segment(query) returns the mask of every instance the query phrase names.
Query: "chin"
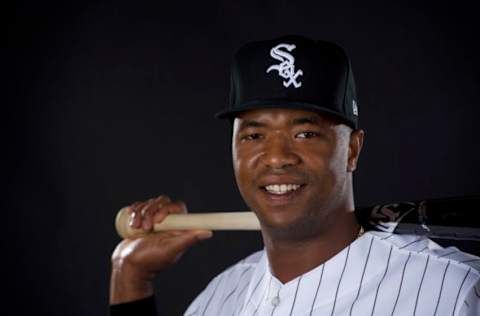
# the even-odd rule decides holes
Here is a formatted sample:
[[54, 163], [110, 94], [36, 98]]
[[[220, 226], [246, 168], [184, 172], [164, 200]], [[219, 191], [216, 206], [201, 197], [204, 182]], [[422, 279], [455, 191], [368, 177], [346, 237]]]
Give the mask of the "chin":
[[291, 213], [287, 214], [275, 214], [267, 216], [257, 213], [263, 230], [272, 238], [276, 239], [303, 240], [311, 238], [321, 233], [325, 229], [322, 229], [322, 220], [315, 217], [309, 216], [294, 217]]

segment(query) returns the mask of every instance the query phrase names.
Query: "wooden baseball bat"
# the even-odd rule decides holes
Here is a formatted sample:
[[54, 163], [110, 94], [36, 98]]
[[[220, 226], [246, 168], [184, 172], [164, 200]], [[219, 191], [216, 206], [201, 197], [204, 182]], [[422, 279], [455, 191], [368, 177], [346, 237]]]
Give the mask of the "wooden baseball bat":
[[[461, 197], [392, 203], [356, 208], [355, 214], [359, 223], [367, 230], [375, 230], [398, 234], [419, 234], [426, 235], [432, 238], [438, 238], [480, 241], [480, 224], [477, 218], [478, 209], [480, 204], [480, 196], [471, 196], [469, 197]], [[154, 232], [169, 230], [207, 229], [212, 230], [260, 230], [260, 224], [254, 212], [216, 212], [210, 213], [172, 214], [167, 216], [163, 222], [154, 224]], [[144, 231], [140, 229], [133, 229], [128, 224], [130, 217], [126, 207], [118, 212], [115, 225], [118, 233], [122, 238], [129, 238], [144, 235]]]
[[[257, 216], [252, 212], [243, 211], [241, 212], [219, 212], [199, 213], [177, 214], [170, 214], [160, 223], [155, 223], [153, 231], [157, 232], [169, 230], [184, 230], [195, 229], [218, 230], [260, 230], [260, 226]], [[134, 229], [129, 226], [130, 215], [128, 213], [127, 208], [123, 208], [118, 213], [116, 217], [115, 226], [118, 234], [123, 238], [129, 238], [144, 235], [144, 231], [140, 229]]]

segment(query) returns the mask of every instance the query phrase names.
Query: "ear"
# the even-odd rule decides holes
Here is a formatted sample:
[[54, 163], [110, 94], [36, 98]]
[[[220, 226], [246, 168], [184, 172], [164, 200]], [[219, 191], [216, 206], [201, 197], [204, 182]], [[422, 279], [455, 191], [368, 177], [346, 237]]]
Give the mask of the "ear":
[[352, 172], [356, 170], [357, 164], [361, 150], [363, 145], [364, 137], [364, 131], [360, 129], [355, 129], [357, 130], [352, 131], [350, 135], [348, 158], [347, 170], [348, 172]]

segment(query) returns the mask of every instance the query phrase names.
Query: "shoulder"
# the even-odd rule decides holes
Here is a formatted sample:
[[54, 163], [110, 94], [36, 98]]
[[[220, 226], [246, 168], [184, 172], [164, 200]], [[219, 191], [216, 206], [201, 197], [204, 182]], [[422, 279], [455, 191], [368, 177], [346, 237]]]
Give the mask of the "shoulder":
[[231, 280], [236, 278], [236, 277], [245, 275], [249, 271], [253, 271], [261, 259], [264, 254], [264, 250], [261, 250], [254, 253], [235, 263], [217, 275], [210, 283], [211, 284], [218, 281], [222, 279], [225, 280]]
[[[369, 232], [375, 239], [377, 243], [389, 248], [396, 256], [400, 262], [408, 262], [412, 276], [424, 281], [424, 282], [430, 284], [436, 283], [440, 289], [440, 294], [436, 294], [433, 290], [429, 291], [437, 295], [442, 295], [443, 301], [447, 301], [448, 296], [454, 300], [448, 306], [453, 306], [456, 311], [463, 309], [478, 310], [479, 306], [480, 290], [480, 257], [462, 251], [455, 247], [443, 247], [424, 236], [416, 235], [402, 235], [379, 232]], [[459, 314], [466, 315], [464, 312]]]
[[247, 277], [252, 274], [256, 267], [259, 262], [264, 254], [264, 250], [262, 250], [252, 254], [245, 258], [235, 263], [220, 273], [214, 278], [210, 282], [206, 289], [213, 286], [213, 284], [218, 284], [223, 283], [225, 284], [237, 281], [238, 280]]
[[403, 235], [379, 232], [370, 232], [378, 241], [386, 245], [390, 246], [398, 252], [407, 255], [409, 254], [418, 258], [422, 258], [429, 259], [430, 263], [449, 263], [455, 267], [453, 268], [463, 271], [468, 271], [480, 278], [480, 257], [462, 251], [455, 247], [443, 247], [425, 236], [411, 234]]

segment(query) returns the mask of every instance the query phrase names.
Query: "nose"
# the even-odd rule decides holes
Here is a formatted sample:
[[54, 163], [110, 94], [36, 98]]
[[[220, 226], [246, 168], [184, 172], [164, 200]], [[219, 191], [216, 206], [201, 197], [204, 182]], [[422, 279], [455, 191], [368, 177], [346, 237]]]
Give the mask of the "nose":
[[288, 137], [281, 135], [276, 135], [265, 141], [265, 145], [261, 159], [262, 163], [267, 166], [273, 169], [284, 169], [290, 166], [294, 166], [300, 162], [300, 158], [295, 152], [292, 147], [293, 147]]

